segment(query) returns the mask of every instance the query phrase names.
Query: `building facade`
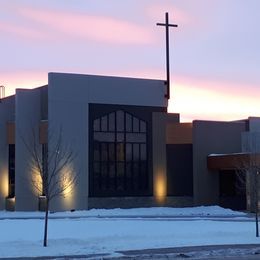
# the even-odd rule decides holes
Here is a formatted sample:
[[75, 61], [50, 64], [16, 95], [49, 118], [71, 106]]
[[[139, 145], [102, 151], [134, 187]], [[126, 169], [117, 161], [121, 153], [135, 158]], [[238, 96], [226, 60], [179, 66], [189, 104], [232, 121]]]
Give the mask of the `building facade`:
[[[108, 208], [115, 207], [140, 207], [165, 205], [178, 207], [184, 206], [217, 204], [235, 208], [243, 208], [243, 198], [237, 199], [236, 192], [228, 192], [227, 186], [234, 185], [233, 173], [227, 174], [221, 164], [217, 164], [212, 154], [232, 154], [242, 152], [246, 138], [250, 132], [257, 131], [260, 125], [257, 118], [233, 122], [195, 121], [191, 123], [180, 123], [178, 114], [167, 113], [166, 85], [164, 81], [155, 80], [57, 73], [49, 73], [48, 85], [31, 90], [17, 89], [15, 95], [1, 100], [0, 107], [0, 209], [17, 210], [42, 210], [41, 204], [44, 199], [44, 193], [34, 188], [33, 171], [31, 161], [30, 145], [41, 151], [41, 162], [44, 167], [51, 167], [43, 155], [56, 148], [51, 140], [62, 133], [62, 142], [76, 155], [69, 169], [77, 175], [77, 182], [67, 195], [55, 197], [50, 206], [52, 211], [71, 210], [78, 210], [96, 207]], [[210, 167], [209, 160], [214, 161], [214, 167]]]

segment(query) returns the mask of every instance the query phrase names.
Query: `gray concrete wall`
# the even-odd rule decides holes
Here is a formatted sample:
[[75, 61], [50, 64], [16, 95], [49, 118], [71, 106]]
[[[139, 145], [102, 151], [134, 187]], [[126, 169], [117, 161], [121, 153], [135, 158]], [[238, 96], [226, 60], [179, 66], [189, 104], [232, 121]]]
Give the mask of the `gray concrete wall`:
[[69, 197], [63, 199], [62, 197], [54, 200], [51, 206], [52, 210], [86, 209], [88, 206], [88, 141], [88, 107], [89, 103], [112, 104], [167, 107], [167, 101], [164, 96], [165, 92], [165, 87], [163, 81], [155, 80], [131, 79], [127, 78], [95, 76], [55, 73], [49, 73], [49, 84], [48, 99], [49, 105], [48, 110], [49, 132], [56, 132], [61, 126], [63, 130], [63, 136], [67, 144], [71, 146], [73, 153], [77, 154], [73, 167], [78, 176], [78, 182], [76, 187]]
[[249, 152], [256, 153], [260, 153], [260, 131], [258, 132], [253, 131], [249, 131], [247, 132], [243, 132], [242, 135], [242, 152]]
[[161, 113], [157, 112], [153, 114], [153, 140], [152, 139], [153, 147], [153, 193], [155, 200], [159, 205], [163, 205], [165, 202], [167, 194], [167, 175], [166, 152], [166, 113]]
[[217, 153], [221, 154], [241, 152], [241, 133], [245, 130], [246, 126], [244, 122], [225, 122], [203, 121], [194, 121], [193, 124], [193, 180], [194, 180], [193, 184], [194, 200], [195, 205], [210, 205], [218, 203], [219, 187], [219, 178], [218, 173], [210, 172], [207, 168], [207, 155]]
[[5, 199], [8, 195], [8, 152], [7, 131], [7, 124], [8, 120], [13, 122], [15, 118], [15, 98], [14, 96], [10, 96], [1, 100], [0, 105], [0, 210], [6, 209], [5, 208]]
[[[31, 154], [26, 147], [25, 142], [30, 145], [34, 143], [34, 139], [38, 144], [39, 132], [39, 128], [41, 117], [41, 93], [40, 89], [26, 90], [18, 89], [16, 92], [16, 102], [15, 106], [16, 120], [16, 150], [15, 169], [16, 167], [15, 176], [15, 180], [16, 184], [15, 189], [15, 208], [17, 211], [38, 210], [38, 196], [37, 192], [32, 185], [32, 181], [35, 176], [32, 172], [31, 162]], [[33, 131], [35, 134], [35, 139], [33, 136]]]
[[248, 130], [252, 132], [260, 132], [260, 118], [258, 117], [249, 117], [248, 120], [248, 128], [249, 128]]

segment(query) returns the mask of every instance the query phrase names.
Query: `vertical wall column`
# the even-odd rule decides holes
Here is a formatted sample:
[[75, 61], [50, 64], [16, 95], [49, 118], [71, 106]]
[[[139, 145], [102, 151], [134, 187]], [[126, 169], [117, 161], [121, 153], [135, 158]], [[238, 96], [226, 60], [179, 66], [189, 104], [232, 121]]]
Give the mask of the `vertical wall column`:
[[36, 145], [40, 152], [39, 135], [39, 126], [41, 118], [41, 114], [40, 89], [35, 89], [33, 90], [16, 90], [16, 130], [15, 134], [16, 138], [15, 154], [16, 152], [15, 163], [15, 210], [20, 211], [30, 211], [39, 209], [39, 192], [32, 183], [40, 183], [41, 181], [38, 174], [35, 170], [33, 164], [34, 164], [32, 154], [26, 146], [33, 147], [31, 146]]
[[166, 151], [166, 113], [154, 112], [152, 116], [152, 133], [153, 141], [152, 139], [153, 145], [153, 193], [155, 200], [158, 204], [164, 204], [167, 194], [167, 186]]
[[6, 198], [8, 197], [9, 189], [8, 185], [9, 187], [8, 160], [8, 150], [9, 152], [8, 142], [7, 137], [8, 139], [8, 131], [7, 122], [14, 121], [14, 114], [15, 102], [14, 104], [15, 99], [14, 96], [12, 96], [2, 99], [0, 103], [0, 210], [6, 209]]

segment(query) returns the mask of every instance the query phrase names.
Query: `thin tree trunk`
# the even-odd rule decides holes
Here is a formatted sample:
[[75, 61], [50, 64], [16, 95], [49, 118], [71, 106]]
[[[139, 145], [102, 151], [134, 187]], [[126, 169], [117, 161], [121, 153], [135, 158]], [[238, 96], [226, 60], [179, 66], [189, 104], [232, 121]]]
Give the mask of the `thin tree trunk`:
[[259, 237], [259, 232], [258, 217], [258, 213], [259, 209], [258, 204], [258, 171], [256, 171], [254, 177], [255, 182], [254, 183], [254, 205], [255, 217], [256, 233], [256, 237]]
[[257, 208], [255, 216], [256, 228], [256, 237], [259, 237], [259, 232], [258, 219], [258, 210]]
[[44, 237], [43, 246], [46, 247], [47, 247], [47, 241], [48, 225], [48, 220], [49, 206], [49, 202], [47, 198], [46, 199], [46, 204], [45, 213], [45, 217], [44, 232]]
[[256, 177], [256, 184], [255, 182], [256, 188], [256, 193], [255, 191], [256, 196], [255, 201], [256, 199], [255, 210], [256, 214], [255, 212], [256, 229], [256, 237], [259, 237], [259, 232], [258, 217], [258, 211], [259, 211], [258, 207], [259, 209], [258, 204], [258, 172], [257, 170]]

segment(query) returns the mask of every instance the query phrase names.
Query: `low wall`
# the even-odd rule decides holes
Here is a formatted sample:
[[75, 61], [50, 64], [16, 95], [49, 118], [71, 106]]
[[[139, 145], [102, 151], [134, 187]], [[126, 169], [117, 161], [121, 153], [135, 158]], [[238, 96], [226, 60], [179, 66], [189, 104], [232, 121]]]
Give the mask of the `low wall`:
[[159, 201], [154, 197], [107, 197], [105, 198], [89, 198], [88, 202], [89, 208], [89, 209], [94, 208], [103, 208], [107, 209], [114, 208], [130, 208], [151, 207], [157, 207], [161, 206], [174, 207], [192, 207], [193, 205], [193, 197], [168, 197], [163, 201]]

